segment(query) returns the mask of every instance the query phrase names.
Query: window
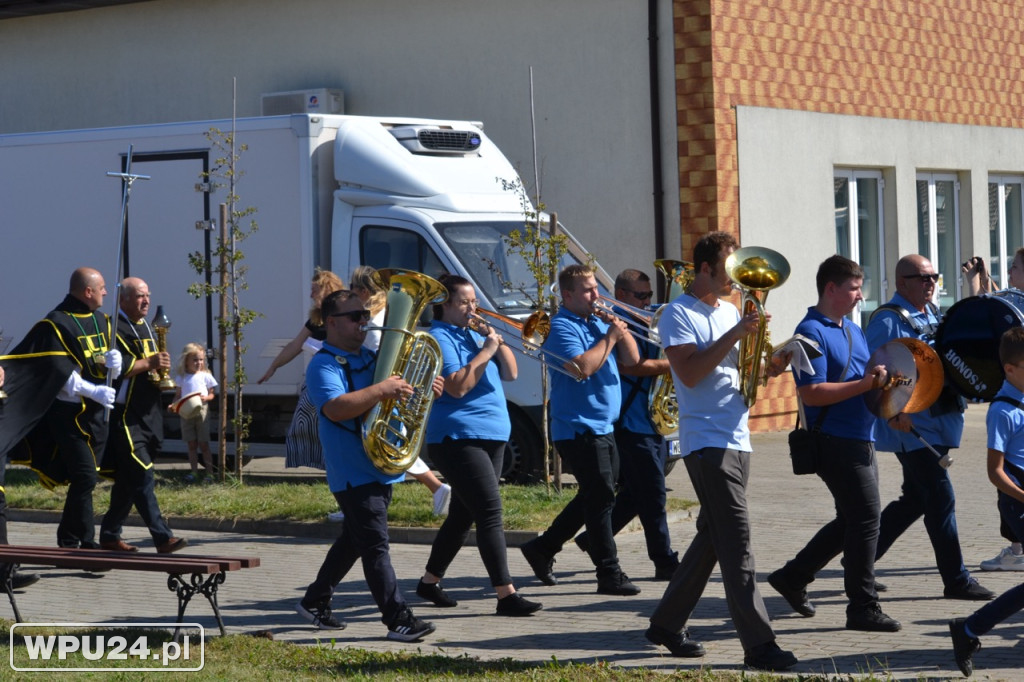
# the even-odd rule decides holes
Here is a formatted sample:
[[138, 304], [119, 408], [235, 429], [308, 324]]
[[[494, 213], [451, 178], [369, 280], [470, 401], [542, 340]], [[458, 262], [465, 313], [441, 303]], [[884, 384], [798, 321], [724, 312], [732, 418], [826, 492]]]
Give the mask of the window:
[[360, 235], [362, 257], [361, 262], [376, 269], [389, 268], [403, 268], [422, 273], [435, 278], [447, 270], [423, 237], [415, 232], [399, 228], [371, 225], [364, 227]]
[[863, 287], [864, 304], [859, 322], [863, 324], [872, 311], [887, 299], [884, 254], [882, 249], [884, 229], [884, 217], [882, 211], [882, 192], [884, 185], [880, 171], [866, 170], [836, 169], [834, 173], [836, 252], [861, 264], [865, 272]]
[[989, 202], [989, 252], [987, 262], [990, 273], [999, 288], [1008, 287], [1008, 272], [1017, 249], [1024, 245], [1024, 213], [1022, 191], [1022, 185], [1024, 178], [1012, 176], [990, 176], [988, 188]]
[[920, 173], [917, 177], [918, 253], [928, 258], [940, 276], [936, 290], [937, 302], [941, 309], [946, 310], [960, 297], [960, 276], [959, 205], [958, 201], [959, 183], [954, 175], [946, 174]]

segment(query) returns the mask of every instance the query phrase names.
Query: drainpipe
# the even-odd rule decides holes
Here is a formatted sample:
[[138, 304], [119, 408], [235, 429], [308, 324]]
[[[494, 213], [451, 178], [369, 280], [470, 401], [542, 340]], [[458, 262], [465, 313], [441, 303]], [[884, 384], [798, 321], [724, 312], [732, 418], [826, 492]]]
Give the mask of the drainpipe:
[[[666, 241], [663, 204], [664, 194], [662, 164], [662, 140], [660, 122], [660, 78], [658, 52], [658, 35], [659, 31], [658, 10], [658, 0], [648, 0], [649, 83], [650, 91], [652, 162], [653, 183], [652, 196], [653, 201], [655, 257], [673, 257], [665, 254], [665, 245]], [[661, 278], [656, 278], [658, 296], [659, 300], [664, 300], [665, 292], [665, 284]]]

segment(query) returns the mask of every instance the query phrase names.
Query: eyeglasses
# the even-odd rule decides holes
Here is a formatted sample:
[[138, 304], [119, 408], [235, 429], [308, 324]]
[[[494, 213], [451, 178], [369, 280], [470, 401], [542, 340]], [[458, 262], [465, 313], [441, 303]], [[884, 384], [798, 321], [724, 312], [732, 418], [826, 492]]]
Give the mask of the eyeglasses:
[[907, 275], [901, 276], [905, 279], [917, 279], [923, 281], [921, 282], [929, 281], [933, 283], [937, 282], [939, 278], [939, 274], [916, 274], [912, 275]]
[[335, 318], [336, 317], [344, 317], [353, 322], [368, 322], [371, 318], [371, 313], [367, 310], [354, 310], [356, 311], [342, 312], [329, 314], [329, 317]]
[[638, 299], [643, 301], [650, 300], [653, 296], [653, 291], [639, 292], [634, 291], [630, 290], [624, 290], [631, 294]]

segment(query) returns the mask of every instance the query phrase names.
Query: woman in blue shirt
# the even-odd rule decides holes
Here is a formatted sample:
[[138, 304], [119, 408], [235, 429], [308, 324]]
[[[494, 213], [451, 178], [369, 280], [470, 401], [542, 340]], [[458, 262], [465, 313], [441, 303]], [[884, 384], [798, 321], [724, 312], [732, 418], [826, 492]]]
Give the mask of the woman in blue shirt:
[[431, 461], [451, 486], [453, 492], [448, 515], [435, 538], [423, 577], [416, 588], [417, 595], [441, 607], [454, 607], [458, 603], [443, 591], [439, 584], [475, 522], [480, 554], [498, 598], [497, 615], [526, 616], [540, 609], [541, 605], [522, 598], [515, 590], [508, 570], [501, 501], [498, 486], [506, 446], [511, 428], [501, 380], [511, 381], [517, 377], [517, 367], [514, 355], [494, 329], [484, 328], [485, 335], [468, 328], [477, 304], [475, 290], [468, 280], [454, 275], [444, 275], [438, 279], [450, 294], [446, 302], [434, 308], [434, 319], [430, 331], [442, 349], [445, 392], [435, 401], [427, 424], [426, 441]]

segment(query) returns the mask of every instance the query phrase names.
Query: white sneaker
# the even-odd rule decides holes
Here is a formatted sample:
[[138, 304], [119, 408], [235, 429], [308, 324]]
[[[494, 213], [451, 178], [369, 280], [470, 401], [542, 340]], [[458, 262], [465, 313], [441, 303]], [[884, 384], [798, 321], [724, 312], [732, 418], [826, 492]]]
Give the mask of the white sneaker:
[[333, 522], [343, 522], [345, 517], [344, 516], [344, 512], [340, 510], [332, 512], [327, 515], [327, 520]]
[[433, 512], [434, 516], [447, 516], [451, 494], [451, 487], [447, 484], [444, 484], [433, 493]]
[[1011, 547], [1005, 547], [1001, 551], [995, 558], [981, 562], [980, 567], [982, 571], [1024, 571], [1024, 555], [1014, 555]]

